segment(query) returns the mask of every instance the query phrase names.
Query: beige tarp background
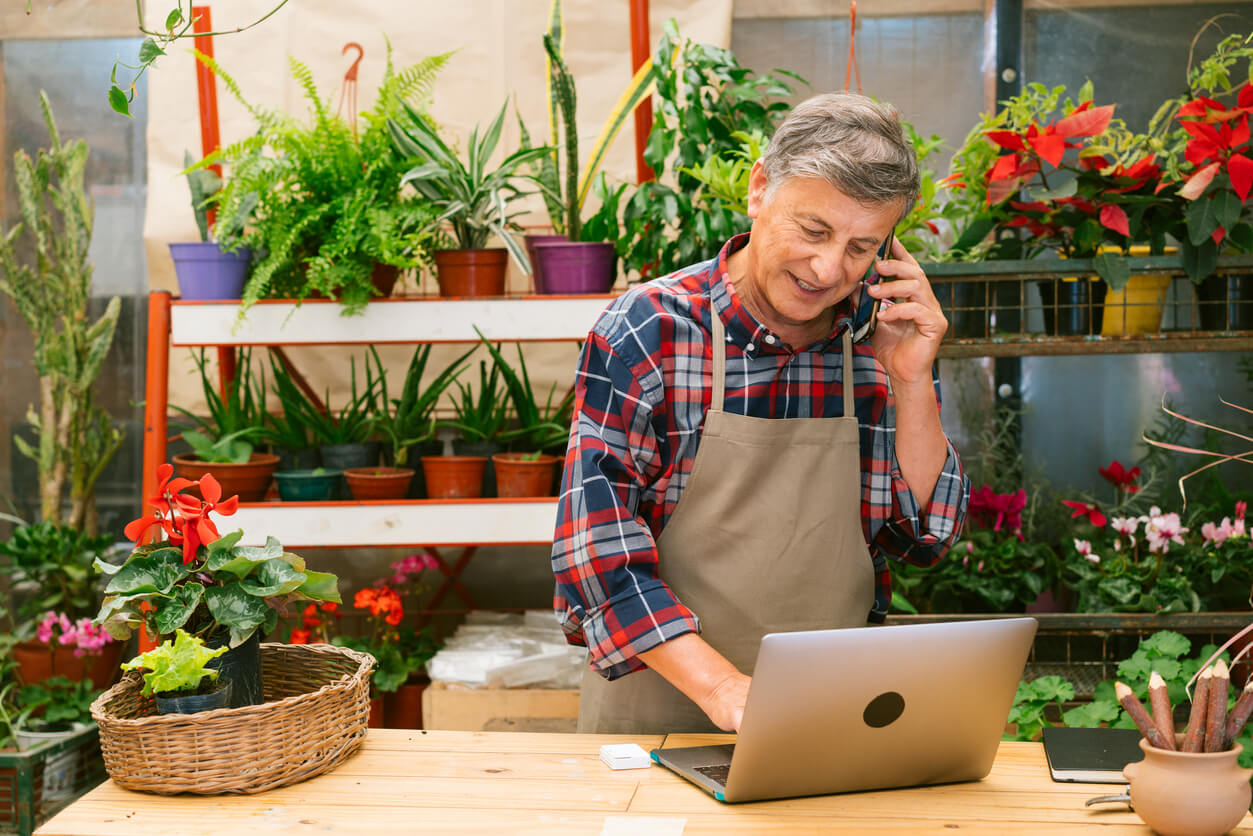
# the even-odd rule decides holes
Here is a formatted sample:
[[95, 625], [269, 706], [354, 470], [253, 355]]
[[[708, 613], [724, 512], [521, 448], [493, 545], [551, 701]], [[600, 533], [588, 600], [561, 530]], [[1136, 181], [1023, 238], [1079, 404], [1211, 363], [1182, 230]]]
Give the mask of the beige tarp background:
[[[515, 102], [536, 142], [548, 134], [543, 36], [550, 0], [456, 0], [452, 2], [294, 0], [255, 29], [214, 39], [215, 59], [236, 78], [248, 102], [305, 115], [307, 102], [288, 71], [288, 53], [309, 65], [323, 96], [335, 107], [351, 57], [340, 53], [350, 40], [362, 45], [366, 54], [359, 67], [358, 110], [369, 108], [383, 71], [388, 38], [396, 67], [404, 67], [428, 55], [457, 51], [436, 82], [431, 112], [445, 131], [463, 147], [473, 125], [491, 120], [507, 97]], [[201, 146], [193, 59], [181, 42], [149, 75], [148, 194], [144, 234], [152, 289], [177, 289], [166, 243], [198, 239], [185, 178], [179, 177], [185, 150], [199, 158]], [[565, 0], [565, 58], [577, 82], [580, 146], [586, 152], [631, 75], [627, 0]], [[664, 20], [675, 17], [683, 37], [729, 47], [733, 0], [652, 0], [650, 43], [656, 44]], [[332, 409], [341, 404], [348, 373], [348, 356], [360, 348], [292, 348], [291, 357], [317, 390], [332, 386]], [[528, 345], [527, 359], [534, 383], [545, 391], [556, 380], [563, 391], [571, 383], [577, 348], [573, 344]], [[169, 401], [203, 413], [203, 398], [189, 351], [179, 350], [171, 358]], [[213, 0], [212, 27], [220, 32], [248, 24], [272, 5], [255, 0]], [[254, 132], [250, 116], [218, 82], [220, 138], [225, 145]], [[604, 166], [611, 179], [635, 180], [633, 121], [627, 121]], [[401, 346], [380, 351], [398, 387], [411, 349]], [[516, 121], [509, 115], [497, 155], [516, 148], [519, 139]], [[547, 217], [537, 199], [524, 224], [546, 225]], [[511, 267], [510, 287], [526, 288], [528, 279]], [[431, 369], [441, 368], [452, 351], [432, 352]], [[163, 17], [168, 8], [149, 3], [149, 15]], [[432, 277], [423, 278], [426, 291], [435, 291]], [[149, 19], [149, 28], [160, 28], [161, 20]]]

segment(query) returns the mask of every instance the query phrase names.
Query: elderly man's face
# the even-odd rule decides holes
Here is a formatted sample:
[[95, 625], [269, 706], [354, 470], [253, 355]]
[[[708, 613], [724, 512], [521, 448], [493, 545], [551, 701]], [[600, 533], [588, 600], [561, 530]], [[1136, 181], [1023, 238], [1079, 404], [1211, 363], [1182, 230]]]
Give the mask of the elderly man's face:
[[832, 323], [826, 312], [855, 289], [875, 259], [877, 250], [889, 234], [903, 207], [901, 202], [868, 206], [848, 197], [821, 178], [790, 178], [779, 184], [767, 199], [765, 174], [759, 161], [752, 170], [747, 211], [753, 222], [746, 276], [736, 287], [756, 317], [791, 344], [798, 347], [825, 337]]

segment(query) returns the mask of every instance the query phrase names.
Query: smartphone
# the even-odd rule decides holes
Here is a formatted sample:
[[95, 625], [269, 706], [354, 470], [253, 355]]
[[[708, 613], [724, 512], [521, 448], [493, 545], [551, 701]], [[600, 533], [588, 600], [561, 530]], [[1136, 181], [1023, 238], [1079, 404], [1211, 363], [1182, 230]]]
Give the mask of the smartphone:
[[[875, 272], [875, 267], [872, 263], [863, 280], [863, 290], [860, 296], [858, 308], [854, 316], [852, 339], [853, 343], [858, 344], [865, 342], [870, 339], [876, 329], [881, 300], [864, 292], [865, 287], [878, 281], [878, 276]], [[878, 250], [876, 263], [888, 257], [894, 240], [894, 228]]]

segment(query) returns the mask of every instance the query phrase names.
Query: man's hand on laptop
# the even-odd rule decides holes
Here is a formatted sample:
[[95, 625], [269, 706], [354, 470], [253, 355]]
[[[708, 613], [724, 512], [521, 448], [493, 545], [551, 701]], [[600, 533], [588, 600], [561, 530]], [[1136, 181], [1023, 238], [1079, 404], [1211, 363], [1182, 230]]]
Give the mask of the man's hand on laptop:
[[742, 674], [724, 657], [696, 633], [685, 633], [640, 654], [640, 659], [678, 689], [704, 711], [714, 724], [726, 731], [739, 731], [748, 693], [751, 678]]

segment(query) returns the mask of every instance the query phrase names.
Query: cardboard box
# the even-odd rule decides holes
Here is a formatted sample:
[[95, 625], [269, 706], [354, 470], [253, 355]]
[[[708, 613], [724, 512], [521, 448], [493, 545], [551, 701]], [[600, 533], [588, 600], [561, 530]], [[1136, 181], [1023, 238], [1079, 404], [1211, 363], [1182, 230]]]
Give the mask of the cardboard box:
[[572, 732], [576, 730], [579, 705], [579, 691], [575, 689], [552, 689], [522, 688], [510, 689], [470, 688], [459, 684], [436, 681], [423, 691], [422, 702], [424, 728], [435, 730], [557, 732]]

